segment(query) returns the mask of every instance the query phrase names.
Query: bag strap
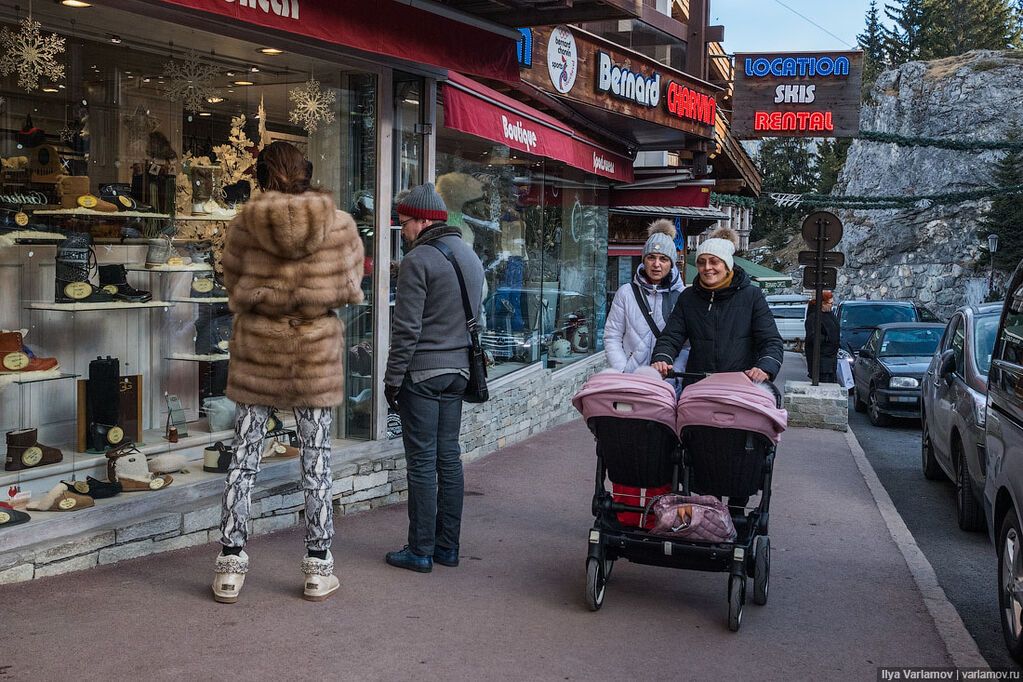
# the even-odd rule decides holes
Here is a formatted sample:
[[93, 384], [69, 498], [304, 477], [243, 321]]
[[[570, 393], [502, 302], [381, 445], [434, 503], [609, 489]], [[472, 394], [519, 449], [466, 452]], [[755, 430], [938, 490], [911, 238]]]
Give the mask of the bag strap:
[[647, 303], [639, 285], [633, 282], [631, 287], [637, 302], [644, 317], [654, 335], [656, 341], [663, 331], [658, 329], [650, 311]]
[[438, 240], [428, 244], [435, 248], [443, 254], [452, 265], [458, 280], [466, 321], [467, 328], [471, 334], [477, 332], [477, 320], [473, 315], [463, 274], [454, 254], [449, 247]]

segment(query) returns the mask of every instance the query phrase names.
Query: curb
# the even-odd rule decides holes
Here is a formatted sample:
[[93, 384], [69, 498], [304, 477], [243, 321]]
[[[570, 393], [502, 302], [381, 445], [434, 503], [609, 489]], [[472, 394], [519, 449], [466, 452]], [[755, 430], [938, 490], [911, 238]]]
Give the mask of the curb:
[[857, 465], [877, 505], [891, 536], [904, 558], [954, 666], [958, 668], [990, 668], [989, 664], [980, 653], [975, 641], [966, 628], [958, 612], [949, 600], [939, 582], [932, 566], [916, 542], [866, 456], [851, 428], [844, 434]]

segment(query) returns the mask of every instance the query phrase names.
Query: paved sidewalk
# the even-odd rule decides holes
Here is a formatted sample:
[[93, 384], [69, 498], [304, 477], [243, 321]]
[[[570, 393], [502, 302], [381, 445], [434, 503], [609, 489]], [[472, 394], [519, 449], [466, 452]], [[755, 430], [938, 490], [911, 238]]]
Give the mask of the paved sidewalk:
[[170, 678], [211, 679], [638, 679], [652, 677], [693, 680], [748, 679], [875, 679], [878, 665], [940, 666], [951, 662], [913, 580], [861, 476], [842, 433], [794, 429], [786, 433], [777, 460], [772, 515], [772, 587], [768, 606], [747, 605], [740, 633], [727, 632], [726, 577], [617, 563], [601, 612], [590, 613], [583, 603], [584, 565], [594, 464], [591, 436], [579, 420], [506, 449], [468, 467], [462, 566], [420, 575], [385, 566], [383, 554], [403, 544], [406, 520], [404, 504], [340, 519], [334, 548], [343, 590], [330, 601], [317, 605], [300, 600], [302, 531], [295, 529], [254, 539], [248, 549], [254, 563], [238, 605], [215, 605], [208, 588], [216, 546], [200, 547], [0, 589], [0, 680]]

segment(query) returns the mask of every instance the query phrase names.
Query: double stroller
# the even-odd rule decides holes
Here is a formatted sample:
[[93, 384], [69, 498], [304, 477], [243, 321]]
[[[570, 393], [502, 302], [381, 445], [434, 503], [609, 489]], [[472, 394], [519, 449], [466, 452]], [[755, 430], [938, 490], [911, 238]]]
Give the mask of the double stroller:
[[[596, 438], [597, 467], [592, 509], [595, 520], [590, 532], [586, 568], [586, 600], [591, 611], [600, 609], [615, 560], [623, 558], [635, 563], [674, 568], [728, 573], [729, 629], [738, 631], [747, 594], [747, 579], [753, 577], [753, 603], [766, 604], [769, 590], [770, 544], [768, 533], [772, 475], [776, 446], [787, 424], [787, 414], [781, 407], [781, 396], [772, 383], [754, 384], [742, 373], [702, 374], [677, 397], [674, 388], [649, 369], [634, 373], [602, 372], [591, 377], [571, 400]], [[747, 500], [760, 492], [759, 503], [747, 512]], [[689, 380], [698, 376], [677, 374]]]

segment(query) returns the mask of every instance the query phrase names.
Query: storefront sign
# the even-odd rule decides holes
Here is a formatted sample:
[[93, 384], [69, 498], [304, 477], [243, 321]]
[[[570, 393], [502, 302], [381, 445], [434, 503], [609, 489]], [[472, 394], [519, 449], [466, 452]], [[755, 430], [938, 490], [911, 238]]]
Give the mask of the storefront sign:
[[780, 136], [793, 137], [850, 137], [858, 133], [862, 62], [862, 51], [845, 52], [776, 54], [735, 54], [735, 86], [733, 100], [732, 132], [739, 137], [751, 138]]
[[522, 80], [542, 90], [563, 98], [712, 139], [716, 116], [717, 90], [714, 86], [667, 67], [638, 53], [629, 52], [599, 37], [573, 27], [559, 26], [552, 28], [533, 28], [534, 43], [537, 60], [543, 59], [548, 66], [546, 71], [524, 69], [520, 71]]
[[559, 93], [569, 93], [575, 85], [579, 65], [577, 45], [571, 31], [564, 27], [558, 27], [552, 30], [547, 44], [546, 59], [550, 82]]
[[525, 28], [517, 29], [521, 35], [516, 44], [518, 64], [522, 68], [532, 68], [533, 39], [531, 29]]
[[[519, 74], [515, 38], [472, 28], [461, 22], [412, 6], [398, 0], [376, 0], [372, 2], [337, 2], [333, 0], [147, 0], [154, 4], [181, 7], [288, 34], [311, 38], [327, 44], [352, 48], [366, 53], [385, 56], [507, 82], [518, 82]], [[197, 22], [198, 27], [203, 27], [205, 22]]]

